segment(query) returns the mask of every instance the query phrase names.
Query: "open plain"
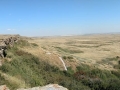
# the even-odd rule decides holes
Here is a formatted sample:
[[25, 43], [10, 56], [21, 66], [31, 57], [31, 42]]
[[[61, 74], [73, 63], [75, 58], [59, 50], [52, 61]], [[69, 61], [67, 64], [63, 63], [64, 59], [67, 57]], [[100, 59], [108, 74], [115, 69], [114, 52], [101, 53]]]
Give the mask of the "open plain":
[[1, 54], [0, 61], [0, 85], [2, 85], [0, 90], [8, 90], [7, 87], [11, 90], [16, 90], [20, 88], [20, 89], [20, 90], [27, 90], [25, 89], [21, 89], [21, 88], [29, 88], [31, 89], [42, 90], [38, 88], [42, 86], [47, 89], [46, 85], [60, 85], [70, 90], [119, 90], [120, 88], [118, 84], [120, 83], [119, 79], [120, 77], [120, 72], [119, 74], [120, 68], [120, 34], [95, 34], [93, 35], [89, 35], [69, 36], [65, 36], [43, 37], [25, 37], [18, 35], [0, 35], [0, 56]]
[[[73, 36], [65, 36], [47, 37], [35, 37], [27, 40], [31, 43], [35, 43], [40, 47], [35, 49], [37, 50], [30, 49], [27, 51], [32, 52], [38, 56], [45, 58], [47, 56], [52, 64], [60, 65], [57, 67], [63, 67], [59, 64], [61, 63], [56, 60], [60, 58], [56, 57], [59, 55], [60, 56], [63, 58], [67, 66], [67, 67], [71, 66], [74, 68], [76, 67], [74, 66], [80, 65], [77, 63], [83, 63], [91, 66], [100, 68], [101, 69], [113, 70], [114, 65], [118, 63], [117, 62], [115, 58], [120, 56], [120, 34], [97, 34], [93, 35], [89, 35]], [[65, 58], [68, 57], [68, 59]], [[39, 55], [42, 54], [44, 55]], [[46, 51], [46, 55], [45, 53]]]

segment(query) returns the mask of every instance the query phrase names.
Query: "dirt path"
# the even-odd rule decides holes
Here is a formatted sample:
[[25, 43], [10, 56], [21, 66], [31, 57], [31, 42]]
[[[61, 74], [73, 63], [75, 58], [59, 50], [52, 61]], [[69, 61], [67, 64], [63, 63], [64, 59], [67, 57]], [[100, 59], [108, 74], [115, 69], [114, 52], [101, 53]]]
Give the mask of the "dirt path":
[[67, 71], [67, 68], [62, 58], [60, 56], [59, 58], [63, 64], [65, 70]]

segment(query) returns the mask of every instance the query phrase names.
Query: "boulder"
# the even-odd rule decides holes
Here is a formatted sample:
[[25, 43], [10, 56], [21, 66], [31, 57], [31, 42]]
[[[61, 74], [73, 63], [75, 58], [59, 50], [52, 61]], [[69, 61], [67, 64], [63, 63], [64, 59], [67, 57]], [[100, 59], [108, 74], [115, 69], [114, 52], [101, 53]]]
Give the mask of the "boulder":
[[9, 90], [8, 86], [7, 88], [6, 85], [2, 85], [1, 87], [0, 85], [0, 90]]
[[59, 84], [51, 84], [41, 87], [35, 87], [27, 89], [16, 89], [19, 90], [68, 90], [68, 89], [58, 85]]

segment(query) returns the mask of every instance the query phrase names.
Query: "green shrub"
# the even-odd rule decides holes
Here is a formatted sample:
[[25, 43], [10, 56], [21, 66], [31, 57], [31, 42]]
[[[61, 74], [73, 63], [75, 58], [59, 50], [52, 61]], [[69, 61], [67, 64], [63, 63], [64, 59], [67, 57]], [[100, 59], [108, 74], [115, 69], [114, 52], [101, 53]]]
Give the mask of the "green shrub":
[[112, 75], [113, 74], [120, 79], [120, 71], [111, 71]]
[[35, 43], [31, 43], [31, 45], [36, 47], [39, 46]]
[[66, 57], [69, 59], [73, 59], [73, 57], [71, 56]]
[[0, 85], [4, 85], [5, 84], [5, 80], [3, 76], [0, 74]]
[[118, 62], [119, 66], [120, 64], [120, 59]]
[[61, 57], [65, 60], [68, 58], [65, 56]]
[[69, 59], [67, 60], [72, 59], [74, 58], [71, 56], [64, 56], [62, 57], [64, 60]]
[[68, 53], [72, 54], [77, 53], [85, 53], [83, 51], [74, 49], [70, 49], [66, 48], [56, 47], [58, 50]]

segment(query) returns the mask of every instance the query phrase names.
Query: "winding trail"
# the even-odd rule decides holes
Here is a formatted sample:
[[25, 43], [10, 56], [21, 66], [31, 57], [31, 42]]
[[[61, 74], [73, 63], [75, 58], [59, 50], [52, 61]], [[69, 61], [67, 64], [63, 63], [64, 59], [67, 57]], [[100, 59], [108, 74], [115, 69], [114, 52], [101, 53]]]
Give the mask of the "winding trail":
[[60, 56], [59, 58], [63, 64], [65, 70], [67, 71], [67, 68], [62, 58]]
[[[67, 68], [64, 61], [63, 60], [58, 54], [56, 54], [59, 58], [63, 65], [65, 70], [67, 71]], [[51, 53], [50, 52], [43, 49], [41, 49], [45, 52], [47, 52], [45, 53], [50, 55]]]

